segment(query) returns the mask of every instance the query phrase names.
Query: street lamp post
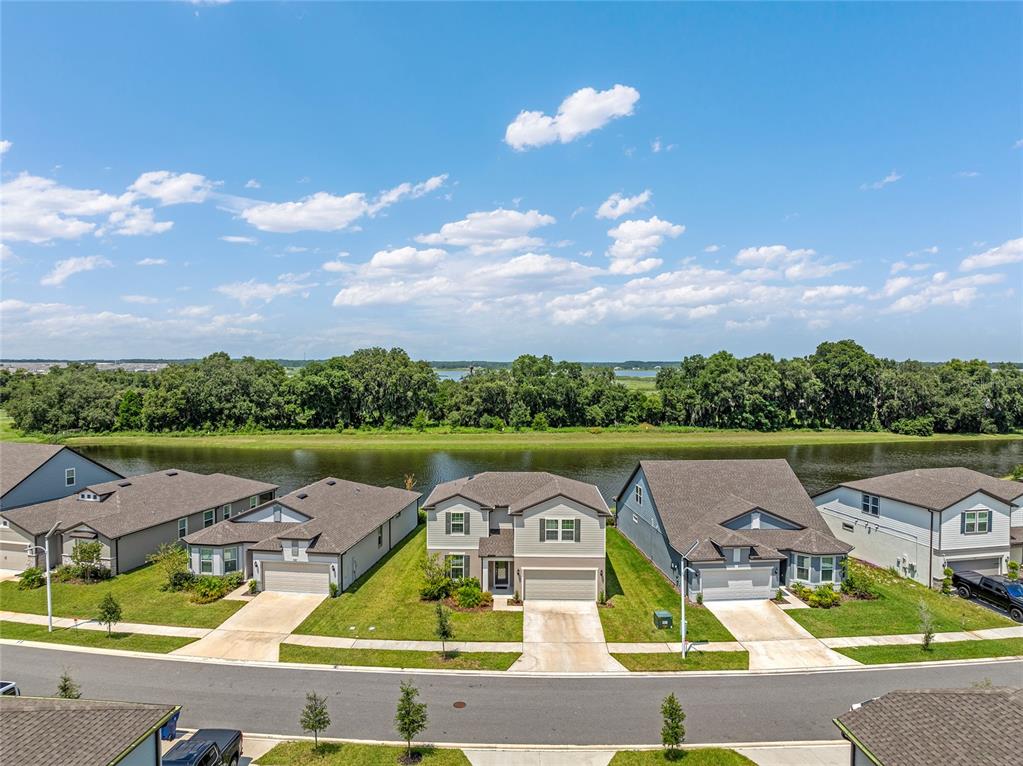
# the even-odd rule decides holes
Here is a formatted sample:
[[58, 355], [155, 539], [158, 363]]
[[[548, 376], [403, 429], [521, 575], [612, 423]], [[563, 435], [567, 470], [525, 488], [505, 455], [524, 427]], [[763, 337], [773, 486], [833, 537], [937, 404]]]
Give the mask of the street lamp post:
[[50, 556], [49, 549], [49, 542], [50, 538], [62, 522], [56, 521], [44, 537], [44, 546], [27, 546], [28, 552], [43, 550], [44, 554], [46, 566], [45, 573], [48, 623], [48, 632], [53, 632], [52, 598]]
[[696, 540], [682, 556], [679, 569], [679, 580], [681, 612], [680, 616], [681, 650], [683, 660], [685, 660], [687, 653], [687, 636], [686, 605], [686, 587], [687, 583], [686, 576], [687, 572], [696, 571], [686, 566], [686, 561], [690, 553], [696, 548], [700, 541]]

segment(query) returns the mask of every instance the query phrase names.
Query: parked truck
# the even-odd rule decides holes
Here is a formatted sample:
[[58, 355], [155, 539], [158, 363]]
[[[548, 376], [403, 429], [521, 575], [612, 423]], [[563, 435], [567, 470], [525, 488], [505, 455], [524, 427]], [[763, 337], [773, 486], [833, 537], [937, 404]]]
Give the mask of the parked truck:
[[178, 742], [163, 755], [162, 766], [238, 766], [242, 753], [242, 733], [237, 730], [215, 729], [199, 729], [189, 739]]
[[1023, 584], [1017, 581], [1013, 581], [1002, 575], [984, 575], [971, 571], [961, 571], [953, 574], [952, 583], [960, 597], [966, 599], [976, 598], [1005, 610], [1014, 621], [1023, 623]]

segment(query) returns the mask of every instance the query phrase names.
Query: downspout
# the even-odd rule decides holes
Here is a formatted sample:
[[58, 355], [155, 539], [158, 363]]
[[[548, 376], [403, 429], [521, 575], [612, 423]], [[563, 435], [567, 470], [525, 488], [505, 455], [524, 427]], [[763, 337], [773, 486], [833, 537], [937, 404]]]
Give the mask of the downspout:
[[933, 588], [933, 569], [934, 547], [934, 513], [931, 511], [930, 522], [930, 542], [928, 574], [928, 583], [929, 587]]

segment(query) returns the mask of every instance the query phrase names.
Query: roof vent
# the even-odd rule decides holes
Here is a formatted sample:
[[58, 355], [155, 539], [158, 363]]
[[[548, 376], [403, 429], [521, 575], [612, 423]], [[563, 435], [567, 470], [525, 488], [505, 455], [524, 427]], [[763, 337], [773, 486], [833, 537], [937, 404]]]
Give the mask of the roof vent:
[[326, 482], [327, 485], [332, 486], [336, 485], [336, 481], [332, 479], [328, 479]]
[[119, 488], [120, 487], [126, 487], [131, 486], [132, 482], [130, 481], [123, 481], [118, 483]]
[[174, 470], [170, 470], [166, 472], [167, 477], [168, 476], [174, 476], [178, 475], [178, 471]]
[[308, 496], [308, 494], [303, 492], [296, 495], [297, 499], [306, 499]]

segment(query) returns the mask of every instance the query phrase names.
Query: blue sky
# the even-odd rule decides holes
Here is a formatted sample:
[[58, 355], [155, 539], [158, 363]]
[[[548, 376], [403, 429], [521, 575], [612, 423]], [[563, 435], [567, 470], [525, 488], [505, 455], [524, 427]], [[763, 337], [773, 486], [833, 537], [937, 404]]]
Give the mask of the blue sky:
[[1023, 359], [1023, 222], [1023, 7], [1017, 4], [356, 5], [127, 3], [123, 4], [3, 4], [0, 96], [2, 155], [2, 354], [6, 357], [190, 357], [218, 350], [288, 358], [325, 357], [368, 345], [403, 346], [416, 357], [508, 359], [527, 351], [574, 359], [673, 359], [696, 352], [806, 354], [822, 340], [854, 337], [876, 354], [895, 357]]

